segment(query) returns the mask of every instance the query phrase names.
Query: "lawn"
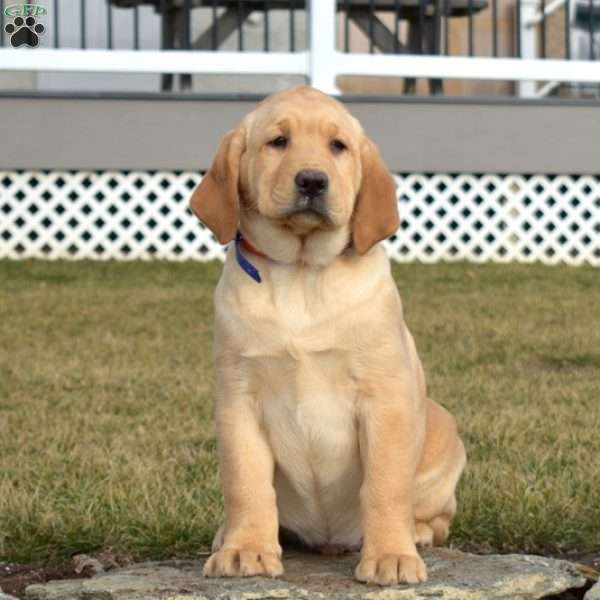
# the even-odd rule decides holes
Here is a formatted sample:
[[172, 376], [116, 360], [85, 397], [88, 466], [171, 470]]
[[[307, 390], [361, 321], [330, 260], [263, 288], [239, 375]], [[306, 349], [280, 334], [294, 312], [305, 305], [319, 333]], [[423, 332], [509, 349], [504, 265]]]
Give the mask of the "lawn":
[[[0, 262], [0, 560], [53, 562], [77, 553], [105, 549], [139, 558], [190, 555], [206, 549], [220, 518], [221, 504], [211, 413], [213, 378], [211, 362], [212, 294], [220, 269], [219, 264], [16, 262]], [[452, 531], [451, 544], [465, 549], [551, 552], [600, 550], [600, 271], [589, 268], [459, 264], [430, 266], [415, 264], [394, 266], [407, 317], [428, 373], [430, 395], [456, 414], [469, 454], [469, 465], [459, 487], [459, 514]]]

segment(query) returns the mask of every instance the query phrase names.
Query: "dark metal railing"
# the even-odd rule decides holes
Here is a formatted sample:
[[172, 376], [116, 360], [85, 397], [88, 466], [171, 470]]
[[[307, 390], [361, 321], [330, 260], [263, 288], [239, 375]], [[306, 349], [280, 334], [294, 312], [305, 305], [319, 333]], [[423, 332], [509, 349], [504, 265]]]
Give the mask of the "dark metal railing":
[[[510, 7], [501, 0], [338, 0], [338, 48], [344, 52], [362, 52], [392, 54], [419, 54], [476, 57], [553, 58], [597, 60], [600, 55], [600, 0], [565, 0], [560, 7], [550, 0], [538, 0], [537, 8], [532, 9], [530, 3], [516, 0]], [[307, 48], [305, 18], [307, 1], [300, 0], [37, 0], [37, 5], [46, 9], [44, 35], [40, 35], [40, 45], [57, 48], [112, 49], [218, 50], [225, 47], [230, 50], [297, 51]], [[18, 0], [0, 0], [0, 46], [10, 46], [12, 37], [5, 26], [12, 16], [3, 11]], [[104, 22], [103, 33], [98, 34], [97, 21]], [[489, 28], [489, 36], [481, 34]]]
[[[47, 8], [47, 32], [42, 44], [57, 48], [74, 46], [84, 49], [101, 47], [142, 49], [149, 44], [142, 41], [140, 11], [153, 11], [162, 23], [161, 46], [166, 48], [218, 50], [227, 38], [235, 34], [239, 52], [248, 49], [245, 28], [250, 17], [260, 13], [262, 17], [261, 49], [267, 52], [275, 49], [294, 51], [306, 47], [305, 43], [299, 43], [297, 12], [306, 10], [306, 1], [298, 0], [80, 0], [38, 0], [38, 5]], [[338, 5], [342, 20], [339, 48], [350, 53], [360, 45], [369, 52], [488, 56], [523, 56], [524, 2], [515, 0], [512, 11], [505, 8], [500, 16], [502, 3], [498, 0], [339, 0]], [[587, 37], [587, 59], [596, 60], [598, 56], [598, 39], [600, 35], [600, 0], [565, 0], [560, 10], [547, 15], [549, 0], [539, 0], [535, 30], [539, 58], [549, 57], [548, 48], [551, 34], [554, 48], [557, 47], [557, 30], [549, 31], [549, 23], [554, 19], [563, 19], [562, 58], [584, 58], [573, 56], [572, 37], [575, 30], [581, 40], [582, 31]], [[287, 13], [287, 47], [274, 47], [272, 16], [274, 11]], [[98, 17], [90, 12], [100, 4], [105, 5], [105, 35], [102, 41], [91, 35], [90, 20]], [[0, 0], [0, 45], [9, 45], [9, 35], [3, 30], [8, 18], [3, 9], [14, 4], [13, 0]], [[499, 36], [502, 21], [511, 20], [514, 37], [511, 47], [501, 48]], [[465, 50], [459, 53], [452, 46], [451, 21], [462, 22], [466, 25], [452, 35], [463, 37]], [[126, 15], [131, 15], [131, 35], [126, 43], [121, 25], [119, 39], [115, 38], [115, 21], [122, 22]], [[486, 18], [491, 22], [489, 43], [483, 45], [478, 27]], [[193, 25], [205, 28], [201, 35], [193, 39]], [[360, 31], [360, 40], [354, 35], [352, 29]], [[73, 12], [78, 12], [78, 18], [73, 18]]]
[[[523, 32], [528, 29], [536, 38], [536, 58], [572, 58], [596, 60], [600, 53], [598, 49], [600, 36], [600, 0], [565, 0], [562, 6], [546, 14], [551, 3], [547, 0], [539, 0], [537, 12], [533, 14], [535, 26], [523, 20], [527, 8], [521, 0], [516, 0], [511, 11], [504, 8], [503, 17], [504, 25], [508, 21], [513, 31], [512, 39], [504, 41], [504, 48], [501, 47], [499, 32], [501, 27], [500, 10], [502, 3], [498, 0], [401, 0], [357, 2], [346, 0], [340, 4], [344, 15], [343, 40], [341, 46], [345, 52], [351, 52], [355, 46], [351, 40], [350, 22], [354, 22], [368, 41], [367, 52], [429, 54], [505, 57], [523, 58]], [[588, 52], [586, 56], [573, 56], [572, 41], [572, 31], [582, 32], [586, 31]], [[452, 50], [450, 27], [451, 21], [462, 22], [464, 26], [457, 35], [462, 36], [466, 47], [463, 52]], [[563, 48], [560, 53], [549, 54], [550, 24], [563, 19], [562, 39], [557, 40], [557, 29], [553, 27], [553, 46]], [[492, 24], [488, 44], [481, 44], [481, 35], [476, 36], [478, 25], [486, 18]], [[393, 24], [383, 28], [380, 16], [393, 15]], [[400, 22], [405, 23], [404, 34], [400, 32]]]

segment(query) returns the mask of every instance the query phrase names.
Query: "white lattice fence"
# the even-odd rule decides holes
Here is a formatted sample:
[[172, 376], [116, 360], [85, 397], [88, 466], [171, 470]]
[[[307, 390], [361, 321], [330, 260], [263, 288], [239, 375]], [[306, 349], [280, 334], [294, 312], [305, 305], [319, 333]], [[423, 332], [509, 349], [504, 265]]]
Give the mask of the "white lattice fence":
[[[402, 228], [387, 243], [391, 257], [400, 261], [419, 260], [429, 262], [444, 260], [504, 261], [540, 261], [546, 263], [590, 264], [600, 266], [600, 177], [568, 175], [479, 175], [412, 174], [397, 176]], [[0, 172], [0, 258], [27, 258], [207, 260], [224, 257], [223, 249], [206, 229], [189, 213], [187, 206], [189, 195], [200, 179], [200, 174], [190, 172], [19, 172]]]

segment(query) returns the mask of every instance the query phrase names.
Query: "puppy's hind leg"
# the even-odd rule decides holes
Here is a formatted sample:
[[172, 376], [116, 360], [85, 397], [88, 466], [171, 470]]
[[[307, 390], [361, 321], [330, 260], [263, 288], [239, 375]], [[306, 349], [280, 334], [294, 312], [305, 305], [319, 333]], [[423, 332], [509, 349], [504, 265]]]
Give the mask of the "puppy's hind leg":
[[456, 512], [456, 502], [454, 494], [447, 505], [441, 513], [427, 521], [421, 521], [417, 520], [415, 524], [416, 544], [422, 547], [426, 547], [443, 545], [447, 540], [449, 536], [450, 523]]
[[417, 546], [424, 547], [430, 547], [433, 545], [434, 535], [433, 529], [431, 527], [428, 523], [420, 521], [415, 522], [415, 542]]
[[423, 459], [417, 473], [416, 483], [415, 528], [416, 543], [423, 546], [440, 545], [446, 542], [449, 534], [450, 523], [456, 513], [456, 503], [455, 490], [466, 461], [466, 455], [464, 446], [458, 434], [453, 417], [439, 405], [429, 401], [428, 408], [428, 434], [425, 445]]

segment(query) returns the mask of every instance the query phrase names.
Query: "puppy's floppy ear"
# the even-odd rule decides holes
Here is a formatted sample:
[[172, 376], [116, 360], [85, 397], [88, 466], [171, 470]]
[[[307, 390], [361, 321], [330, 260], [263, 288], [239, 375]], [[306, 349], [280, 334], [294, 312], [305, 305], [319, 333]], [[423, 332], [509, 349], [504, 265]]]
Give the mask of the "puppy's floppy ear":
[[392, 235], [398, 228], [400, 224], [396, 195], [396, 185], [394, 179], [384, 163], [376, 146], [365, 137], [361, 145], [362, 178], [353, 216], [352, 229], [353, 244], [357, 252], [362, 255], [378, 242]]
[[228, 242], [235, 236], [239, 221], [239, 180], [240, 160], [245, 148], [245, 132], [242, 128], [228, 132], [223, 139], [211, 166], [193, 193], [190, 202], [190, 207], [192, 211], [214, 234], [222, 245]]

